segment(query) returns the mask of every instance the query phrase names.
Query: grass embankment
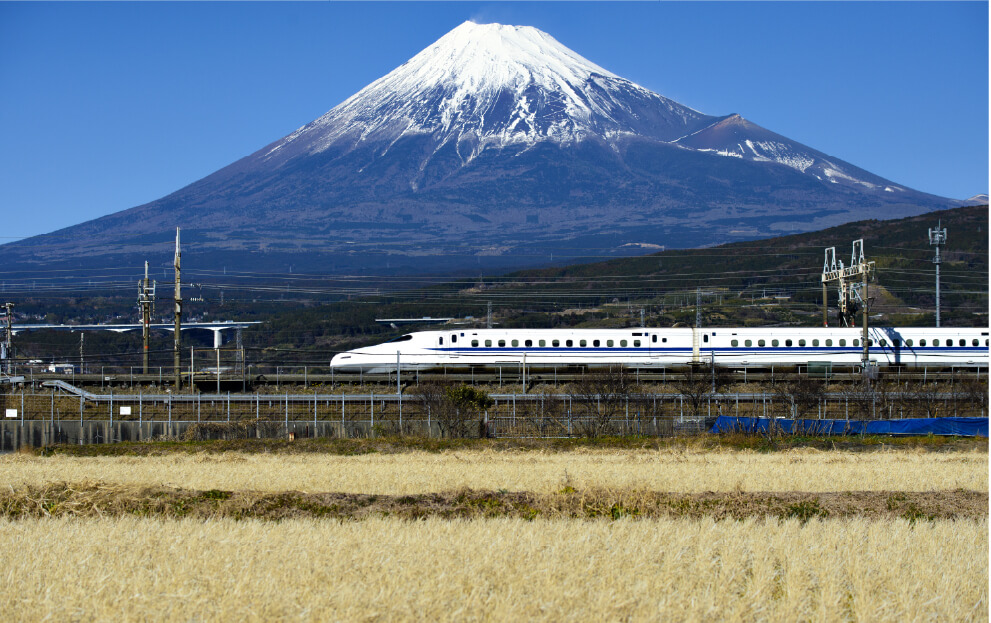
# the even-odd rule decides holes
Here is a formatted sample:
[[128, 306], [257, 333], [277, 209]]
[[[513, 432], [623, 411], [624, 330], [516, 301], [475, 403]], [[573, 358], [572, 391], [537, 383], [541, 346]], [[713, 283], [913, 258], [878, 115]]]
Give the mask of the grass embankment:
[[455, 492], [408, 495], [383, 495], [291, 492], [269, 493], [216, 490], [199, 491], [166, 487], [145, 487], [92, 483], [55, 483], [0, 491], [0, 518], [15, 519], [54, 517], [135, 517], [280, 520], [306, 518], [364, 520], [381, 516], [413, 521], [427, 518], [460, 519], [518, 518], [527, 520], [544, 519], [702, 518], [743, 520], [748, 518], [809, 520], [831, 518], [905, 519], [911, 521], [946, 519], [987, 519], [989, 494], [974, 491], [920, 492], [765, 493], [757, 492], [679, 494], [629, 490], [598, 490], [578, 491], [568, 486], [555, 493], [539, 494], [465, 490]]
[[988, 529], [987, 520], [914, 522], [897, 519], [855, 519], [716, 522], [711, 520], [598, 521], [498, 519], [471, 521], [369, 519], [361, 522], [295, 520], [283, 521], [100, 519], [0, 521], [0, 544], [5, 572], [0, 577], [5, 617], [11, 620], [427, 620], [709, 620], [822, 621], [987, 620], [988, 608]]
[[762, 453], [807, 448], [821, 450], [878, 451], [914, 449], [928, 451], [988, 450], [988, 439], [941, 436], [903, 437], [873, 435], [865, 436], [818, 436], [787, 435], [771, 436], [740, 434], [702, 434], [682, 437], [627, 436], [617, 437], [541, 439], [537, 438], [507, 439], [444, 439], [409, 436], [390, 436], [360, 439], [324, 438], [288, 440], [279, 438], [196, 441], [183, 440], [77, 445], [53, 445], [37, 452], [42, 455], [85, 456], [154, 456], [158, 455], [239, 452], [248, 453], [356, 455], [374, 453], [388, 454], [415, 451], [434, 453], [463, 450], [567, 452], [590, 449], [644, 450], [751, 450]]

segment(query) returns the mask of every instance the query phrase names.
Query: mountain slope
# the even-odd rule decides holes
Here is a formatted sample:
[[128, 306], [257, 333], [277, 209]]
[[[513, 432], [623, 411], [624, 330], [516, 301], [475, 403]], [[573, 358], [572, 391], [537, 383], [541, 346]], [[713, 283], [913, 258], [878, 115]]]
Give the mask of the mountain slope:
[[310, 124], [164, 199], [47, 235], [0, 247], [0, 259], [9, 265], [122, 263], [168, 258], [173, 227], [183, 227], [187, 256], [204, 265], [283, 270], [288, 265], [334, 273], [361, 270], [410, 272], [496, 269], [592, 255], [631, 253], [631, 242], [685, 248], [817, 228], [863, 218], [892, 218], [922, 213], [958, 203], [911, 190], [753, 124], [738, 115], [708, 116], [634, 84], [588, 61], [538, 29], [467, 22]]

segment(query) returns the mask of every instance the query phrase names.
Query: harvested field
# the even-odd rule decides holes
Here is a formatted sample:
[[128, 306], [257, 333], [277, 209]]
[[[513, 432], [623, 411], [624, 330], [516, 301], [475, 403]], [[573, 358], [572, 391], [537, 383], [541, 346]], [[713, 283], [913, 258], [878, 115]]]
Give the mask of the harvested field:
[[603, 521], [490, 519], [470, 521], [371, 519], [359, 522], [307, 520], [265, 521], [259, 520], [74, 519], [0, 520], [0, 590], [4, 596], [4, 617], [13, 620], [379, 620], [383, 619], [452, 620], [702, 620], [711, 619], [787, 621], [988, 620], [988, 526], [986, 520], [911, 522], [898, 519], [838, 519], [798, 521], [660, 519], [649, 521]]
[[347, 456], [317, 454], [179, 454], [138, 457], [86, 457], [11, 455], [0, 457], [0, 481], [16, 487], [54, 482], [98, 481], [129, 485], [274, 492], [291, 491], [394, 495], [424, 494], [463, 489], [522, 491], [551, 494], [565, 487], [584, 490], [623, 489], [685, 493], [746, 491], [750, 492], [911, 491], [988, 490], [988, 452], [981, 450], [936, 453], [917, 450], [890, 452], [856, 452], [797, 449], [774, 453], [719, 450], [577, 450], [566, 452], [468, 450], [436, 453], [412, 452]]
[[91, 483], [55, 483], [0, 491], [0, 518], [16, 519], [54, 517], [112, 517], [125, 516], [216, 519], [225, 518], [283, 520], [305, 518], [356, 520], [384, 517], [412, 520], [431, 518], [458, 519], [481, 519], [503, 517], [526, 519], [664, 518], [763, 519], [812, 519], [861, 517], [876, 519], [902, 518], [911, 521], [932, 521], [938, 519], [988, 519], [988, 494], [971, 491], [926, 492], [752, 493], [748, 492], [684, 494], [623, 490], [574, 491], [569, 487], [556, 493], [502, 492], [463, 490], [455, 492], [392, 496], [367, 494], [228, 491], [217, 490], [199, 491], [173, 488]]

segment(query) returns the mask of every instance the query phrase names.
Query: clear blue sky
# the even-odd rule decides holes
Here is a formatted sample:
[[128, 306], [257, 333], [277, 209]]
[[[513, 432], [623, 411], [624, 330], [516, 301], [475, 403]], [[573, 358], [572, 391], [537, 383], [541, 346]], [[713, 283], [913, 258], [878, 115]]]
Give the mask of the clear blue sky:
[[737, 113], [767, 128], [911, 188], [961, 199], [988, 190], [988, 6], [987, 2], [663, 3], [0, 3], [0, 213], [0, 242], [42, 233], [155, 200], [250, 153], [304, 125], [397, 66], [466, 19], [537, 26], [592, 61], [661, 94], [711, 115]]

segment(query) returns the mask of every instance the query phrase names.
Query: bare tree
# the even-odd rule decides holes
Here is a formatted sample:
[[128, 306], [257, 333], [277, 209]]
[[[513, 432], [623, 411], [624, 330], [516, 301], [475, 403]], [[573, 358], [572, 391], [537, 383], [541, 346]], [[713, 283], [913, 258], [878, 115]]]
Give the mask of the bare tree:
[[572, 384], [570, 393], [573, 412], [578, 417], [573, 429], [583, 436], [593, 438], [604, 434], [612, 425], [615, 418], [625, 411], [627, 401], [635, 384], [629, 374], [623, 367], [619, 366], [587, 373], [578, 381]]
[[702, 415], [704, 405], [727, 383], [727, 378], [722, 369], [709, 366], [694, 366], [686, 370], [683, 377], [674, 383], [674, 387], [682, 396], [691, 416], [696, 417]]
[[478, 423], [481, 436], [487, 436], [487, 430], [482, 430], [482, 415], [494, 402], [484, 391], [469, 385], [461, 385], [447, 388], [444, 393], [444, 401], [445, 405], [442, 409], [445, 418], [437, 420], [442, 429], [442, 434], [451, 437], [467, 437], [473, 423]]
[[568, 418], [569, 414], [568, 406], [561, 397], [550, 393], [538, 393], [531, 393], [525, 401], [518, 402], [517, 407], [518, 416], [539, 436], [569, 434]]
[[799, 418], [819, 417], [819, 408], [825, 393], [825, 385], [823, 381], [798, 374], [796, 374], [774, 384], [774, 392], [781, 402], [791, 406], [790, 415]]
[[971, 412], [983, 418], [987, 413], [989, 395], [989, 388], [986, 375], [983, 380], [975, 377], [969, 377], [961, 381], [957, 390], [963, 394]]
[[923, 417], [932, 418], [938, 417], [943, 403], [943, 394], [937, 384], [933, 383], [928, 383], [918, 382], [908, 387], [908, 392], [916, 408]]

